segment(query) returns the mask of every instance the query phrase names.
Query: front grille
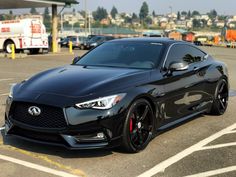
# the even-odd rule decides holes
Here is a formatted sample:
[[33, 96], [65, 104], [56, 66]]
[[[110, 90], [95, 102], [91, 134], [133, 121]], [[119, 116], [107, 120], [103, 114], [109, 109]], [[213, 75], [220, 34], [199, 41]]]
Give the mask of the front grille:
[[[15, 102], [13, 106], [11, 111], [11, 115], [12, 119], [18, 121], [18, 122], [26, 124], [30, 126], [42, 128], [65, 128], [67, 124], [66, 123], [64, 114], [63, 109], [55, 107], [38, 104], [30, 103], [19, 102]], [[41, 114], [37, 116], [32, 116], [32, 115], [28, 113], [28, 109], [32, 106], [36, 106], [41, 109]]]

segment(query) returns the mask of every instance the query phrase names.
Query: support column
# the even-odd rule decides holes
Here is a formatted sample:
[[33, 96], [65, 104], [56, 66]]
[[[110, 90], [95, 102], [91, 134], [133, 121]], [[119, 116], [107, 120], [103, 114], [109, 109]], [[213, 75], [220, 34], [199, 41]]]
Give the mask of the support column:
[[57, 41], [58, 31], [58, 24], [57, 9], [57, 5], [53, 4], [52, 7], [52, 52], [54, 53], [58, 52], [58, 47], [57, 49], [58, 45]]

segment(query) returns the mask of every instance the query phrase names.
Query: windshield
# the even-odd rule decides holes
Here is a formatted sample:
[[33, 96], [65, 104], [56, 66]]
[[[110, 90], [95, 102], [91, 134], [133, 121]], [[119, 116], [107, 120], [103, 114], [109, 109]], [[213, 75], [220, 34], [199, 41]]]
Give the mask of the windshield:
[[161, 52], [163, 47], [163, 45], [159, 43], [141, 42], [108, 42], [110, 43], [105, 43], [96, 48], [81, 58], [76, 64], [86, 66], [96, 66], [119, 67], [132, 68], [149, 69], [154, 68], [156, 64], [160, 59]]

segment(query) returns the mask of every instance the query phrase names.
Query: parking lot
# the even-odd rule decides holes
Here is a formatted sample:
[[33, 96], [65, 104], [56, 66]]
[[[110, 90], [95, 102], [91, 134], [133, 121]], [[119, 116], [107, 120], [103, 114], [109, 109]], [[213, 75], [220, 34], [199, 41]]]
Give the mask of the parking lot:
[[[229, 69], [230, 83], [231, 90], [228, 111], [222, 116], [211, 116], [207, 115], [199, 116], [174, 127], [163, 132], [150, 142], [149, 146], [142, 152], [135, 154], [128, 154], [123, 152], [118, 149], [110, 149], [75, 151], [70, 151], [63, 148], [42, 145], [31, 143], [11, 137], [6, 139], [2, 129], [2, 136], [0, 136], [0, 177], [15, 176], [68, 176], [115, 177], [129, 177], [138, 176], [142, 177], [151, 176], [166, 177], [193, 176], [216, 176], [221, 177], [236, 176], [236, 111], [235, 107], [236, 103], [236, 49], [211, 47], [202, 48], [216, 58], [226, 63]], [[50, 54], [38, 55], [30, 55], [25, 58], [13, 60], [0, 58], [0, 127], [4, 126], [4, 107], [5, 101], [12, 83], [19, 82], [31, 76], [36, 73], [53, 67], [70, 64], [74, 56], [78, 55], [82, 55], [83, 51], [75, 50], [73, 55], [68, 53], [64, 48], [62, 53], [54, 55]]]

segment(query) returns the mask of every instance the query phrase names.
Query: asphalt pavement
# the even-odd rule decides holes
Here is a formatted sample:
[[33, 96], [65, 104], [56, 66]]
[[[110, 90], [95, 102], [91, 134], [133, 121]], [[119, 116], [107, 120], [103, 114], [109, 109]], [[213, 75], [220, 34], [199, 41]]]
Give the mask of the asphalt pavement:
[[[4, 135], [0, 137], [0, 177], [47, 176], [59, 176], [118, 177], [131, 177], [138, 176], [142, 177], [151, 176], [164, 177], [197, 176], [205, 176], [232, 177], [236, 176], [236, 111], [235, 107], [236, 103], [236, 49], [221, 48], [213, 47], [202, 47], [216, 58], [224, 62], [228, 65], [230, 78], [231, 95], [227, 112], [222, 116], [214, 116], [204, 115], [193, 118], [189, 120], [163, 132], [150, 142], [149, 146], [142, 152], [134, 154], [128, 154], [123, 152], [118, 149], [104, 150], [71, 151], [61, 148], [37, 144], [28, 142], [11, 137], [6, 139]], [[33, 75], [38, 72], [54, 67], [70, 64], [74, 56], [84, 53], [78, 50], [74, 50], [74, 54], [69, 54], [64, 48], [64, 52], [57, 55], [46, 54], [42, 55], [29, 56], [25, 58], [13, 60], [0, 58], [0, 128], [4, 123], [4, 107], [5, 101], [12, 83], [19, 82]]]

